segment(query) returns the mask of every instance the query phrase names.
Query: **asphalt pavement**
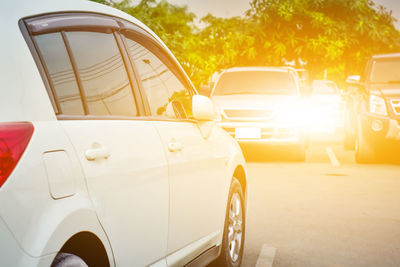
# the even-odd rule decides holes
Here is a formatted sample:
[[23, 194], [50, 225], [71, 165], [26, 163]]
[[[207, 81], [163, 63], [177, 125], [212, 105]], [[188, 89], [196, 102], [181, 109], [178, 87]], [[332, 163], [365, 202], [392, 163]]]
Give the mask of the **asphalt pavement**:
[[302, 266], [334, 267], [345, 266], [400, 266], [400, 163], [384, 163], [368, 165], [359, 165], [354, 162], [354, 151], [344, 151], [342, 141], [344, 137], [340, 134], [316, 135], [311, 138], [305, 162], [294, 162], [287, 158], [287, 153], [284, 148], [265, 149], [261, 154], [257, 151], [246, 151], [248, 161], [248, 194], [245, 251], [242, 266], [273, 267]]

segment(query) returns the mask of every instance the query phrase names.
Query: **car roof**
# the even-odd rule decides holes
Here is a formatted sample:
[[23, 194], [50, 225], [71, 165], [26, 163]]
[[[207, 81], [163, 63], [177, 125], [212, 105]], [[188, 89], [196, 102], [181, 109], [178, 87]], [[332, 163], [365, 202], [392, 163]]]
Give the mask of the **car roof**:
[[86, 0], [37, 0], [33, 1], [19, 0], [13, 0], [12, 3], [5, 1], [0, 1], [0, 16], [2, 19], [2, 28], [7, 24], [14, 24], [22, 18], [44, 14], [62, 12], [85, 12], [109, 15], [127, 20], [142, 28], [162, 43], [162, 42], [156, 34], [140, 21], [124, 12], [114, 8], [101, 4]]
[[374, 55], [373, 54], [372, 59], [385, 59], [396, 58], [400, 58], [400, 53], [391, 53], [389, 54], [384, 54]]

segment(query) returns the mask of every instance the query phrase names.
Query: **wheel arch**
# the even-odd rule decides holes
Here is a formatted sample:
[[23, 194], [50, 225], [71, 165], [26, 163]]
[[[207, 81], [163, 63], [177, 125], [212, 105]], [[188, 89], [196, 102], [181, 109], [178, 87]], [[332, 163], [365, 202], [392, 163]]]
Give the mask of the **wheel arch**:
[[243, 193], [245, 197], [245, 202], [247, 199], [247, 179], [245, 170], [243, 166], [241, 165], [237, 165], [232, 176], [236, 177], [241, 185]]
[[55, 227], [51, 230], [51, 234], [48, 238], [43, 250], [43, 254], [54, 253], [54, 257], [58, 252], [72, 253], [91, 263], [95, 261], [92, 259], [91, 255], [97, 256], [106, 263], [100, 263], [97, 259], [95, 264], [87, 264], [90, 266], [115, 266], [113, 252], [109, 240], [94, 211], [90, 209], [82, 208], [73, 211], [67, 214], [54, 224]]
[[88, 266], [110, 267], [110, 261], [105, 247], [103, 243], [98, 236], [91, 232], [87, 231], [83, 231], [77, 233], [68, 239], [62, 247], [59, 252], [70, 253], [80, 257], [86, 262]]

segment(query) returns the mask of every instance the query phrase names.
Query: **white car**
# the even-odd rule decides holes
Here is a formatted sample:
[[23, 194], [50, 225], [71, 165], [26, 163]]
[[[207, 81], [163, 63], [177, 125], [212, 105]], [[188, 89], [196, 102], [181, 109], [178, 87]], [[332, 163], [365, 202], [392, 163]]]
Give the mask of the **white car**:
[[176, 59], [156, 35], [139, 21], [121, 11], [92, 2], [75, 0], [61, 1], [48, 0], [32, 1], [0, 1], [1, 32], [0, 83], [0, 266], [167, 266], [204, 265], [219, 257], [222, 264], [229, 266], [239, 266], [242, 258], [244, 243], [246, 194], [247, 190], [245, 163], [239, 145], [213, 121], [216, 117], [212, 103], [207, 97], [199, 96]]
[[239, 143], [246, 147], [256, 146], [258, 148], [274, 145], [285, 146], [289, 146], [292, 157], [298, 160], [304, 160], [306, 147], [306, 131], [304, 124], [303, 100], [300, 91], [300, 80], [297, 74], [291, 68], [281, 67], [237, 67], [223, 71], [217, 80], [211, 92], [211, 97], [218, 109], [221, 115], [220, 125], [229, 133], [236, 138]]

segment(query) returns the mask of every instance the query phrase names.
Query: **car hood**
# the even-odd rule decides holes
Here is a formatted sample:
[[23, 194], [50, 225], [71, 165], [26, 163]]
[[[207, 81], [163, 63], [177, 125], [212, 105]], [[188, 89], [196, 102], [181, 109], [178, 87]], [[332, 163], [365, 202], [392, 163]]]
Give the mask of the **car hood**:
[[377, 84], [371, 86], [371, 90], [379, 91], [383, 96], [388, 97], [400, 97], [400, 84]]
[[297, 96], [283, 95], [224, 95], [222, 96], [212, 96], [211, 98], [218, 108], [223, 109], [278, 109], [282, 107], [286, 107], [296, 105], [301, 101], [301, 97]]

